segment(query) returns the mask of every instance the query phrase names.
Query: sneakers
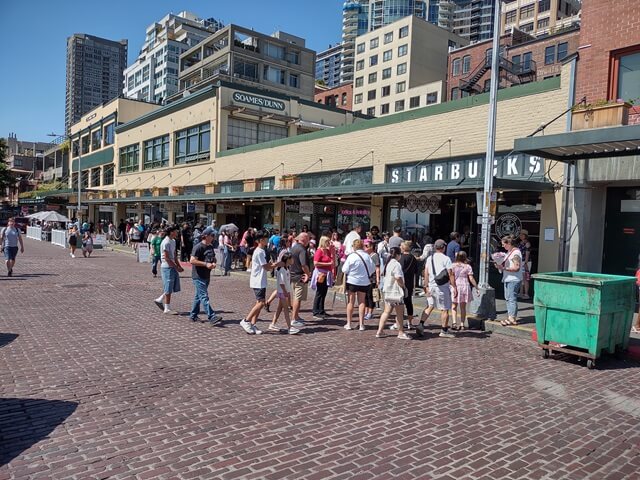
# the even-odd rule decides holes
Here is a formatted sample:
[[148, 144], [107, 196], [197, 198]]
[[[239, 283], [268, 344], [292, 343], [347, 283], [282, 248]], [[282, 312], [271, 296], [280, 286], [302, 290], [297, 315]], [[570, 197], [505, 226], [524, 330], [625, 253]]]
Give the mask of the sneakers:
[[343, 328], [346, 330], [352, 330], [352, 328], [350, 324], [347, 324], [346, 326], [345, 324]]
[[393, 323], [395, 324], [391, 325], [390, 329], [393, 330], [398, 330], [398, 326], [397, 323]]
[[195, 323], [200, 321], [200, 320], [197, 316], [195, 317], [190, 317], [190, 320]]
[[291, 322], [291, 326], [294, 327], [301, 328], [305, 326], [304, 321], [300, 319], [297, 319]]
[[402, 333], [397, 336], [398, 339], [409, 340], [411, 339], [411, 337], [405, 333]]
[[246, 319], [242, 319], [240, 323], [240, 325], [247, 334], [251, 335], [255, 334], [255, 332], [251, 323], [247, 322]]
[[269, 331], [280, 332], [281, 330], [277, 325], [271, 324], [270, 324], [268, 328]]
[[364, 315], [364, 319], [367, 320], [371, 320], [372, 316], [371, 313], [368, 313]]
[[214, 315], [214, 316], [208, 319], [208, 321], [212, 326], [217, 324], [221, 322], [222, 321], [222, 317], [218, 315]]
[[169, 315], [177, 315], [180, 314], [176, 311], [169, 309], [165, 309], [163, 312], [164, 314]]
[[312, 319], [317, 321], [321, 321], [325, 319], [320, 315], [313, 315]]
[[255, 335], [261, 335], [263, 332], [254, 325], [252, 325], [252, 329]]
[[11, 269], [9, 270], [8, 271], [8, 277], [12, 277], [12, 269]]
[[157, 299], [155, 300], [154, 301], [154, 302], [158, 307], [159, 308], [162, 310], [164, 310], [164, 306], [162, 301], [158, 301]]
[[293, 327], [289, 328], [288, 333], [290, 335], [294, 335], [299, 333], [300, 331], [300, 329], [298, 329], [292, 326]]
[[418, 323], [420, 324], [416, 325], [416, 332], [419, 337], [423, 337], [424, 335], [424, 324], [422, 323]]
[[455, 335], [452, 333], [448, 331], [442, 331], [439, 333], [439, 337], [446, 338], [455, 338]]
[[73, 258], [75, 258], [77, 257], [73, 254], [71, 254], [69, 255]]

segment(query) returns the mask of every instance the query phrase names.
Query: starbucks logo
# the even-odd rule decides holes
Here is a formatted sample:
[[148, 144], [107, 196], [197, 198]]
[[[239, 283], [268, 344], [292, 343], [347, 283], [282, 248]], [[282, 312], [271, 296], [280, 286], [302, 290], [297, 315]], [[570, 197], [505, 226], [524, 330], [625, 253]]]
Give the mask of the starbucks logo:
[[500, 238], [507, 235], [510, 235], [517, 238], [518, 237], [522, 227], [520, 219], [516, 215], [512, 214], [506, 214], [497, 218], [495, 226], [496, 233]]

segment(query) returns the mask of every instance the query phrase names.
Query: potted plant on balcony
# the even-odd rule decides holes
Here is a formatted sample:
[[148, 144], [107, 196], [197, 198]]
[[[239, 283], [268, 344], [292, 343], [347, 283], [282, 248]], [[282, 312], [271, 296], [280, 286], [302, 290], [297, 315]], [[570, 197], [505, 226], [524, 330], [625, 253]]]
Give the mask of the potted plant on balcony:
[[579, 104], [573, 108], [572, 125], [572, 130], [577, 130], [615, 126], [628, 125], [629, 111], [632, 105], [620, 99], [613, 101], [601, 100], [588, 104]]

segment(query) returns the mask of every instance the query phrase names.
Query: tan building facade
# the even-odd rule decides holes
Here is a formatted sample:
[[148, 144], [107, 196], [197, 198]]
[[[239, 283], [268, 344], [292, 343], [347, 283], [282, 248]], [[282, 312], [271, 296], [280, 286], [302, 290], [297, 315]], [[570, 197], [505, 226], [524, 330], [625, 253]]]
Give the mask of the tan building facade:
[[535, 36], [545, 35], [556, 32], [565, 28], [575, 26], [580, 20], [581, 0], [504, 0], [501, 19], [502, 33], [507, 33], [514, 28]]

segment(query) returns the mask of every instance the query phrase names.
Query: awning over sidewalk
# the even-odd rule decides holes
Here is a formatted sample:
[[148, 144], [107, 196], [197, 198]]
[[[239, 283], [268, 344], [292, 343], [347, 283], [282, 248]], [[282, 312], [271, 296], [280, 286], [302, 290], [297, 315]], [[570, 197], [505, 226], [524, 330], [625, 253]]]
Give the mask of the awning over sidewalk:
[[567, 162], [575, 160], [637, 155], [640, 154], [640, 124], [639, 125], [625, 126], [591, 129], [576, 131], [560, 134], [521, 138], [514, 141], [514, 150], [522, 153], [539, 156], [545, 158]]

